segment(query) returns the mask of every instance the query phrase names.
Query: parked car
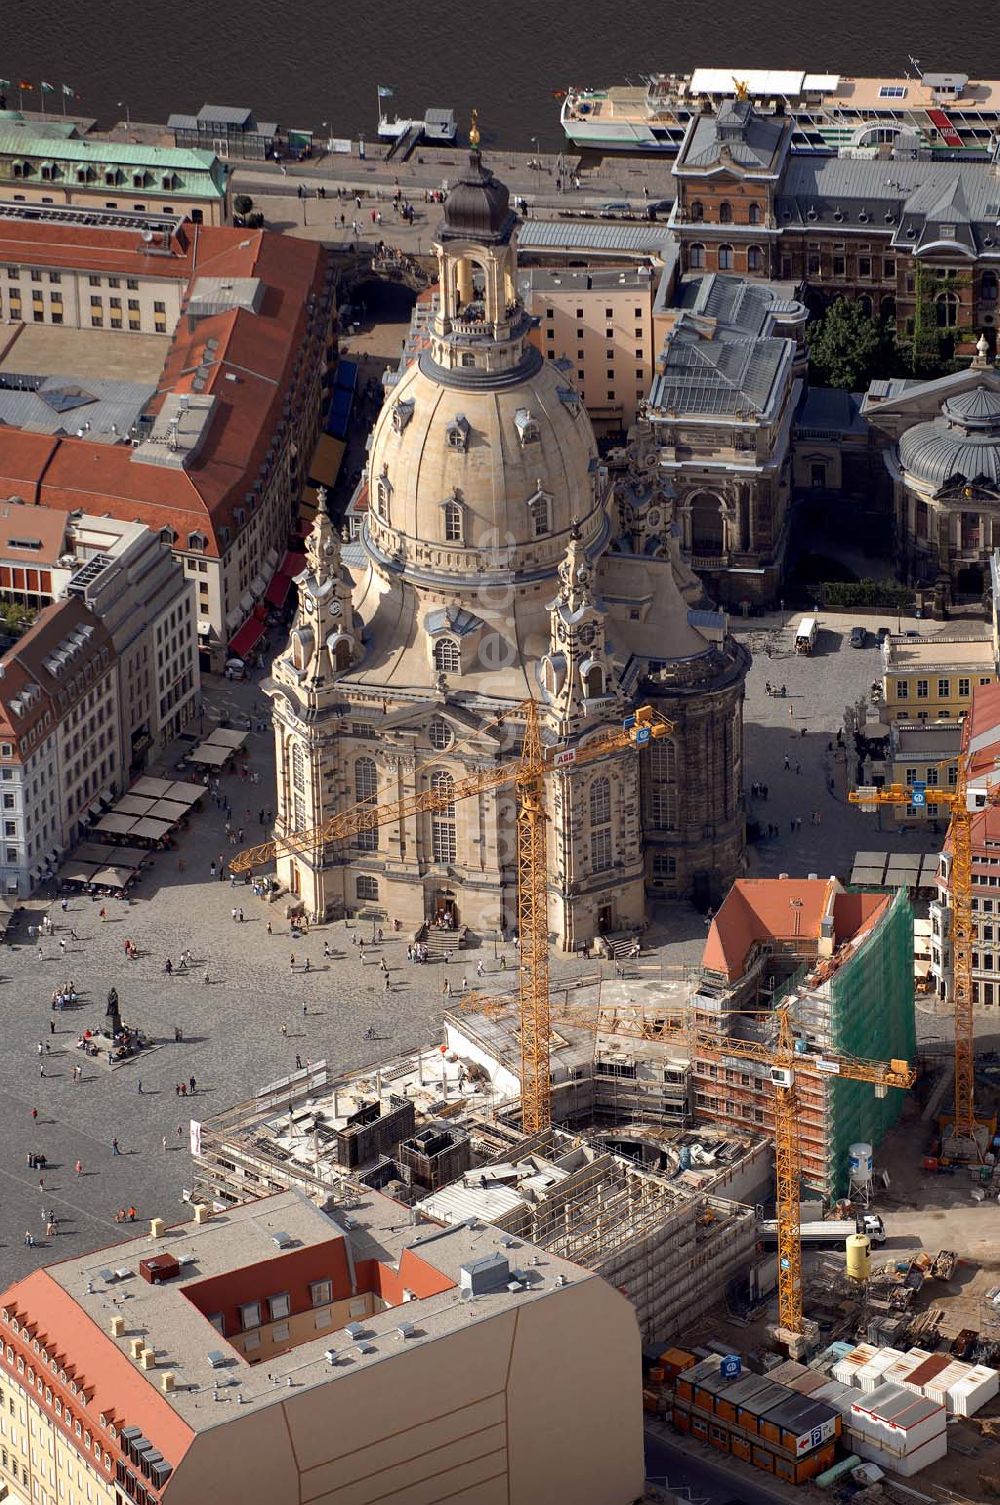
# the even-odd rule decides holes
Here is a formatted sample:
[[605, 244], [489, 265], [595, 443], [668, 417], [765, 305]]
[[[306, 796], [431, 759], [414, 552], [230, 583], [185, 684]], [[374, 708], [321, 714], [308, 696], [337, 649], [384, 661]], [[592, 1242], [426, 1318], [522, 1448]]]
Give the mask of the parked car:
[[877, 630], [877, 642], [881, 645], [885, 640], [891, 636], [891, 628], [885, 625], [881, 625]]
[[867, 630], [862, 626], [856, 626], [851, 629], [849, 642], [852, 648], [865, 648], [867, 641]]

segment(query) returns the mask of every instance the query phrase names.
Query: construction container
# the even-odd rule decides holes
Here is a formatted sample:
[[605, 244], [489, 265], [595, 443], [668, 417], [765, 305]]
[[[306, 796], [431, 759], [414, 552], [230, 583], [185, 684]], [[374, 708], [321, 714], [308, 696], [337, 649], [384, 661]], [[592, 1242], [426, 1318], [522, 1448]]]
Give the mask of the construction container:
[[831, 1371], [833, 1378], [842, 1383], [852, 1385], [857, 1385], [857, 1375], [861, 1368], [869, 1362], [879, 1350], [869, 1344], [859, 1344], [834, 1365]]
[[984, 1404], [997, 1395], [1000, 1388], [1000, 1373], [995, 1369], [977, 1365], [948, 1390], [947, 1407], [952, 1414], [966, 1417], [974, 1415]]
[[919, 1395], [923, 1395], [923, 1386], [943, 1371], [952, 1361], [948, 1355], [932, 1354], [903, 1381], [903, 1387]]
[[804, 1374], [788, 1381], [789, 1386], [801, 1394], [809, 1396], [813, 1395], [829, 1383], [828, 1376], [818, 1371], [807, 1369]]
[[908, 1478], [944, 1456], [947, 1451], [947, 1417], [944, 1407], [914, 1394], [900, 1386], [884, 1383], [869, 1395], [860, 1396], [852, 1403], [849, 1421], [849, 1444], [864, 1458]]
[[923, 1385], [922, 1393], [928, 1400], [946, 1407], [948, 1394], [951, 1387], [967, 1377], [972, 1367], [958, 1360], [951, 1360], [945, 1367]]
[[870, 1361], [857, 1371], [856, 1383], [863, 1393], [872, 1393], [885, 1382], [886, 1371], [905, 1356], [901, 1351], [890, 1347], [878, 1349]]
[[884, 1377], [885, 1382], [901, 1385], [909, 1378], [913, 1371], [932, 1356], [928, 1351], [917, 1348], [911, 1348], [886, 1371]]

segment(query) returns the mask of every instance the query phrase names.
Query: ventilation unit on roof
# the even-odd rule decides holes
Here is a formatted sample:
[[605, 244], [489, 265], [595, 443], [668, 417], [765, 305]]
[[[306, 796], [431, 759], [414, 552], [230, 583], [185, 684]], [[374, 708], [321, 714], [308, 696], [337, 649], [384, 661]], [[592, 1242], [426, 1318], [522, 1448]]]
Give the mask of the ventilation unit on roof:
[[365, 1329], [363, 1324], [355, 1322], [347, 1323], [344, 1330], [352, 1339], [359, 1339], [363, 1334]]
[[286, 1249], [292, 1247], [293, 1241], [292, 1237], [285, 1231], [278, 1230], [271, 1235], [273, 1243], [280, 1249]]
[[227, 1357], [225, 1353], [219, 1350], [212, 1350], [207, 1353], [208, 1362], [213, 1369], [218, 1369], [226, 1366], [227, 1362]]
[[402, 1322], [396, 1326], [396, 1334], [400, 1339], [405, 1340], [413, 1336], [416, 1330], [414, 1324], [410, 1322]]

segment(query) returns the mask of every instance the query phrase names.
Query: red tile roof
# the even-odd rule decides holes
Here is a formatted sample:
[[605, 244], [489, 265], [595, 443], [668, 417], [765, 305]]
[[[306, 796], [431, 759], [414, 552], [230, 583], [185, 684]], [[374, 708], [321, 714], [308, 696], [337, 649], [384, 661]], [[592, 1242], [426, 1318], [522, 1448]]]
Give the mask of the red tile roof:
[[743, 975], [748, 956], [755, 944], [773, 940], [789, 944], [819, 940], [823, 916], [833, 912], [835, 947], [867, 931], [890, 902], [886, 894], [850, 894], [840, 891], [836, 879], [775, 879], [736, 880], [712, 922], [702, 957], [702, 968], [722, 974], [731, 982]]
[[[208, 554], [221, 553], [216, 529], [225, 524], [235, 531], [233, 514], [254, 481], [280, 417], [292, 379], [292, 369], [306, 332], [308, 295], [322, 290], [326, 253], [316, 244], [263, 231], [189, 226], [190, 248], [172, 261], [173, 276], [186, 282], [201, 277], [258, 277], [266, 288], [257, 314], [240, 308], [194, 320], [181, 313], [159, 383], [160, 392], [190, 389], [191, 373], [211, 336], [219, 341], [206, 387], [218, 401], [201, 448], [187, 469], [133, 463], [131, 446], [98, 444], [73, 436], [61, 437], [4, 429], [0, 437], [0, 492], [67, 511], [78, 509], [144, 523], [155, 529], [171, 527], [185, 546], [188, 533], [198, 528], [209, 537]], [[70, 263], [80, 266], [85, 233], [74, 227], [15, 225], [49, 242], [58, 234], [73, 248]], [[125, 275], [136, 272], [123, 252], [115, 269]], [[17, 257], [30, 259], [22, 244]]]
[[[87, 1418], [93, 1435], [102, 1436], [98, 1420], [101, 1413], [121, 1424], [138, 1426], [143, 1433], [176, 1469], [194, 1438], [194, 1433], [143, 1373], [90, 1318], [81, 1306], [42, 1268], [6, 1289], [3, 1307], [19, 1312], [19, 1321], [27, 1320], [49, 1352], [71, 1359], [76, 1381], [93, 1394], [85, 1409], [68, 1393], [65, 1398], [75, 1413]], [[59, 1385], [49, 1373], [47, 1380], [55, 1390]]]

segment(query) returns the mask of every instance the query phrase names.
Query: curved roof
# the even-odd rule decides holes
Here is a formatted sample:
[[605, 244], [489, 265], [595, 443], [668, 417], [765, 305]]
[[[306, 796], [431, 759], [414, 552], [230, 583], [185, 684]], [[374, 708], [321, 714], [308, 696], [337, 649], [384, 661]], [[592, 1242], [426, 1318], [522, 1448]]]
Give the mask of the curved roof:
[[479, 151], [472, 151], [469, 156], [469, 165], [458, 179], [445, 200], [444, 217], [440, 232], [442, 238], [461, 238], [490, 243], [509, 239], [514, 223], [514, 215], [510, 209], [508, 188], [494, 176], [491, 170], [484, 166]]
[[1000, 487], [1000, 396], [986, 387], [979, 387], [948, 399], [943, 406], [941, 417], [915, 426], [904, 434], [899, 441], [900, 464], [908, 477], [937, 489], [952, 479], [981, 480]]

